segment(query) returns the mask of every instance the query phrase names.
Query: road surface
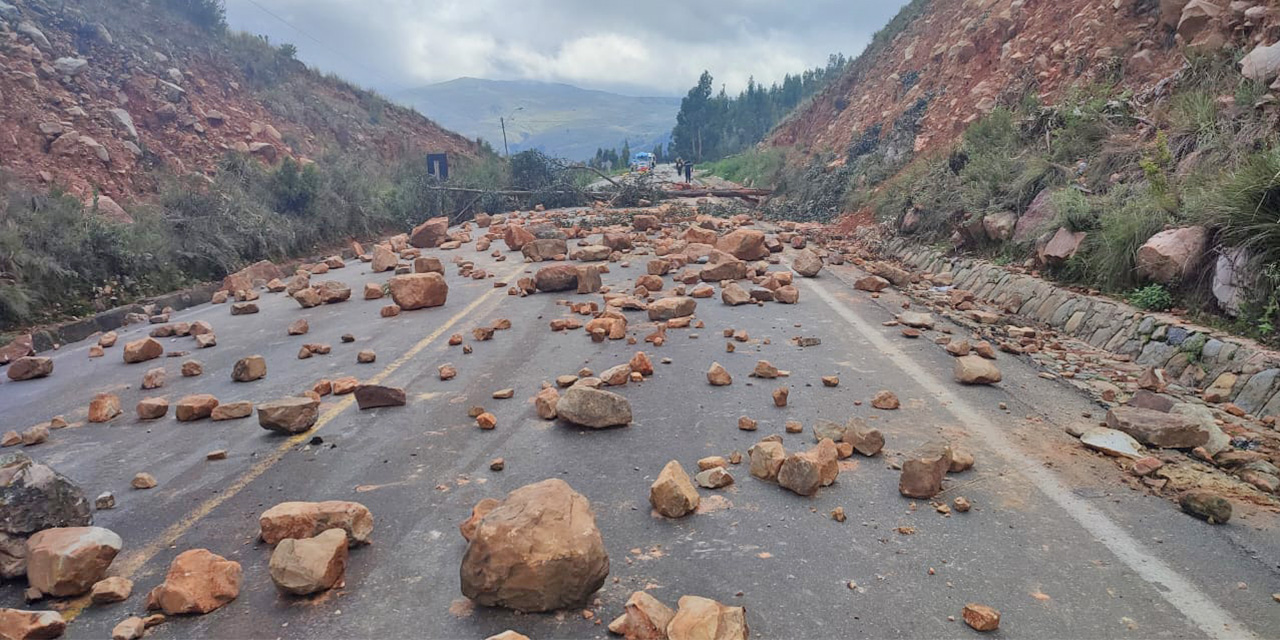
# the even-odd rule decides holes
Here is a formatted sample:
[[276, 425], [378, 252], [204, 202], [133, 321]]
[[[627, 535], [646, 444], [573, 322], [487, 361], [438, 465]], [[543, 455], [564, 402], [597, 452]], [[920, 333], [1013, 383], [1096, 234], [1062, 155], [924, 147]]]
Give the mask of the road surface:
[[[358, 300], [363, 283], [388, 280], [355, 261], [322, 277], [350, 283], [355, 294], [349, 302], [304, 310], [282, 294], [263, 294], [257, 315], [230, 316], [228, 305], [204, 305], [175, 314], [174, 321], [207, 320], [217, 331], [218, 347], [191, 352], [206, 368], [199, 378], [178, 377], [179, 358], [125, 366], [120, 345], [91, 360], [87, 342], [61, 348], [52, 378], [0, 385], [5, 428], [20, 428], [63, 414], [74, 424], [26, 451], [75, 479], [89, 497], [112, 490], [119, 506], [94, 513], [94, 523], [120, 533], [126, 545], [110, 572], [135, 580], [133, 596], [125, 603], [87, 607], [70, 600], [68, 638], [104, 638], [122, 618], [142, 614], [145, 596], [183, 549], [206, 548], [243, 564], [244, 586], [238, 600], [208, 615], [172, 618], [148, 635], [157, 638], [481, 638], [510, 628], [534, 638], [601, 638], [631, 592], [644, 588], [670, 606], [687, 593], [746, 607], [753, 638], [970, 636], [959, 615], [966, 602], [990, 604], [1004, 615], [998, 638], [1238, 638], [1280, 635], [1280, 542], [1272, 514], [1255, 513], [1219, 527], [1192, 520], [1167, 501], [1125, 489], [1115, 463], [1083, 451], [1063, 427], [1097, 421], [1101, 410], [1016, 358], [1000, 354], [1003, 384], [963, 389], [950, 380], [952, 358], [929, 339], [906, 341], [888, 321], [903, 300], [889, 291], [876, 300], [851, 288], [855, 267], [829, 267], [814, 279], [797, 278], [800, 304], [728, 307], [715, 298], [697, 302], [704, 328], [672, 329], [663, 348], [642, 343], [651, 328], [642, 312], [628, 312], [638, 344], [591, 342], [582, 330], [552, 334], [547, 323], [569, 313], [560, 300], [599, 300], [599, 295], [543, 294], [517, 299], [489, 282], [461, 278], [450, 264], [448, 305], [380, 319], [381, 301]], [[458, 569], [466, 545], [457, 528], [476, 502], [554, 476], [590, 498], [611, 560], [610, 578], [587, 609], [535, 615], [472, 607], [460, 595]], [[844, 419], [859, 414], [887, 433], [883, 457], [851, 459], [834, 485], [807, 499], [749, 476], [745, 464], [730, 468], [737, 482], [723, 491], [702, 490], [703, 512], [675, 521], [652, 515], [648, 487], [669, 459], [693, 470], [699, 457], [742, 452], [765, 435], [783, 433], [783, 420]], [[309, 600], [280, 596], [266, 573], [271, 548], [256, 540], [258, 514], [280, 501], [330, 499], [362, 501], [376, 516], [373, 544], [352, 551], [343, 587]], [[326, 397], [315, 432], [287, 438], [262, 430], [255, 420], [139, 423], [133, 413], [143, 372], [161, 364], [170, 371], [164, 397], [210, 392], [223, 401], [266, 401], [301, 392], [318, 379], [351, 375], [406, 388], [407, 407], [358, 411], [351, 396]], [[587, 367], [597, 372], [627, 361], [638, 348], [670, 361], [646, 381], [618, 389], [632, 404], [636, 420], [628, 427], [594, 432], [538, 419], [529, 400], [543, 381]], [[974, 452], [976, 468], [949, 478], [944, 500], [963, 495], [976, 506], [968, 513], [939, 514], [926, 502], [901, 498], [890, 460], [939, 435]], [[448, 262], [457, 252], [510, 283], [540, 266], [493, 259], [467, 245], [455, 252], [429, 251]], [[84, 424], [88, 402], [97, 391], [119, 392], [127, 412], [108, 424]], [[254, 383], [231, 382], [232, 363], [251, 353], [266, 356], [268, 376]], [[628, 290], [649, 257], [637, 255], [629, 268], [614, 264], [604, 283]], [[470, 330], [503, 317], [513, 324], [489, 342], [471, 342]], [[747, 377], [762, 357], [791, 374], [770, 382]], [[709, 387], [704, 374], [713, 361], [722, 363], [735, 378], [729, 387]], [[875, 411], [868, 399], [883, 388], [901, 397], [900, 411]], [[497, 429], [481, 432], [466, 413], [475, 404], [497, 415]], [[0, 587], [0, 606], [25, 608], [20, 581]], [[296, 359], [303, 342], [331, 343], [331, 355]], [[751, 340], [726, 354], [725, 328], [746, 330]], [[144, 470], [159, 479], [154, 490], [131, 490], [129, 479]], [[769, 392], [783, 383], [791, 388], [789, 407], [774, 408]], [[288, 337], [284, 328], [297, 317], [309, 319], [310, 334]], [[812, 444], [808, 431], [783, 437], [789, 451]], [[468, 335], [474, 354], [446, 344], [453, 333]], [[745, 414], [760, 421], [758, 433], [739, 431], [736, 420]], [[451, 381], [438, 380], [437, 366], [452, 362], [460, 373]], [[119, 345], [146, 334], [149, 326], [123, 330]], [[191, 338], [164, 339], [167, 349], [192, 349]], [[795, 336], [820, 337], [821, 346], [797, 348]], [[376, 364], [356, 364], [361, 349], [376, 350]], [[493, 390], [514, 387], [514, 399], [493, 400]], [[849, 515], [843, 524], [827, 515], [838, 506]], [[228, 449], [227, 460], [204, 459], [214, 449]], [[839, 375], [839, 387], [823, 388], [824, 375]], [[494, 457], [505, 457], [505, 471], [488, 470]]]

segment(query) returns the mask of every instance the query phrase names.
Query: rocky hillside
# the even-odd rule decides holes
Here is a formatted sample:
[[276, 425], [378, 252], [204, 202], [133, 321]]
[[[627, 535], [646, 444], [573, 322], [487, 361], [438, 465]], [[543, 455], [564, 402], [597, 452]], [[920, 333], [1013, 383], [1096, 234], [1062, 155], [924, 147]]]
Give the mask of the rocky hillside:
[[423, 152], [473, 153], [474, 144], [412, 111], [394, 106], [376, 96], [309, 70], [292, 58], [291, 47], [274, 47], [254, 36], [229, 34], [194, 21], [180, 9], [193, 4], [166, 0], [0, 0], [0, 138], [5, 145], [0, 168], [30, 184], [60, 184], [86, 200], [96, 192], [118, 200], [141, 198], [154, 190], [154, 170], [211, 175], [227, 152], [249, 154], [268, 165], [290, 156], [304, 163], [330, 149], [358, 148], [390, 161]]
[[1003, 102], [1015, 101], [1029, 92], [1045, 104], [1056, 104], [1070, 91], [1093, 81], [1119, 81], [1119, 85], [1136, 93], [1149, 90], [1183, 66], [1188, 50], [1220, 49], [1231, 40], [1257, 45], [1275, 34], [1278, 12], [1263, 2], [1184, 0], [913, 0], [839, 80], [776, 129], [768, 141], [775, 146], [801, 145], [811, 149], [847, 150], [868, 131], [879, 130], [885, 138], [894, 127], [909, 127], [914, 152], [953, 143], [967, 126]]

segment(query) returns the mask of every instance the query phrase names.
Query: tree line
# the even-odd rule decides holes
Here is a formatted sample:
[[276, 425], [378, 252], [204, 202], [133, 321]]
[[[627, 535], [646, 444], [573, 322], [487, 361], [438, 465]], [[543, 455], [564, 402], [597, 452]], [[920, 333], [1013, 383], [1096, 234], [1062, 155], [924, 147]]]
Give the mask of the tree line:
[[698, 82], [682, 100], [667, 154], [698, 162], [713, 161], [742, 151], [761, 141], [775, 125], [805, 99], [816, 93], [837, 77], [850, 61], [842, 53], [830, 54], [826, 66], [812, 68], [797, 74], [787, 74], [781, 83], [775, 83], [767, 87], [750, 78], [746, 89], [734, 97], [729, 96], [723, 87], [713, 96], [713, 78], [707, 70], [703, 72]]

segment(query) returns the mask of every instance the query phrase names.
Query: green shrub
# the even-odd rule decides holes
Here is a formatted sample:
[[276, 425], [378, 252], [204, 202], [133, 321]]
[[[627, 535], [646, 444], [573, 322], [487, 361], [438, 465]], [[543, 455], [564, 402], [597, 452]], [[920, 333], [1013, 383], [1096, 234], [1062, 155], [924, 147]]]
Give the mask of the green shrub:
[[169, 9], [181, 15], [203, 29], [215, 33], [224, 33], [227, 29], [224, 1], [220, 0], [163, 0]]
[[1058, 216], [1057, 225], [1068, 228], [1071, 232], [1089, 231], [1095, 229], [1098, 225], [1098, 216], [1087, 196], [1077, 189], [1070, 188], [1054, 191], [1049, 198]]
[[746, 186], [755, 186], [766, 188], [776, 185], [786, 160], [787, 149], [771, 147], [764, 149], [753, 149], [727, 157], [718, 161], [699, 165], [698, 168], [708, 171], [709, 173]]
[[1123, 186], [1114, 190], [1099, 201], [1097, 208], [1102, 211], [1097, 230], [1089, 232], [1073, 265], [1073, 278], [1106, 291], [1123, 291], [1135, 287], [1140, 281], [1136, 269], [1136, 255], [1138, 250], [1149, 238], [1163, 229], [1170, 217], [1145, 184]]
[[1220, 236], [1225, 244], [1245, 248], [1263, 264], [1280, 263], [1280, 146], [1250, 156], [1217, 188], [1211, 201], [1212, 209], [1209, 218], [1220, 230]]
[[1127, 296], [1127, 300], [1133, 305], [1141, 309], [1151, 311], [1164, 311], [1172, 308], [1174, 302], [1173, 297], [1164, 286], [1157, 284], [1152, 284], [1147, 286], [1134, 290]]

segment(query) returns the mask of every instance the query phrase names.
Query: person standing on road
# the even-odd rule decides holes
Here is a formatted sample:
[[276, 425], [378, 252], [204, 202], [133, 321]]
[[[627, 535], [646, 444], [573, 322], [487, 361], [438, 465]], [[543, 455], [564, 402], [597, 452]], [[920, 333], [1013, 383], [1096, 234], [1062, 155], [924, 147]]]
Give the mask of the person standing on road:
[[675, 170], [678, 180], [683, 172], [684, 162], [682, 157], [678, 157], [675, 162]]
[[691, 162], [685, 162], [684, 167], [685, 183], [691, 183], [692, 179], [693, 164]]

